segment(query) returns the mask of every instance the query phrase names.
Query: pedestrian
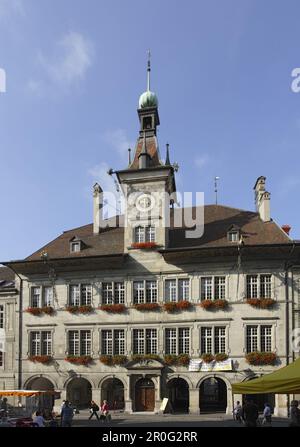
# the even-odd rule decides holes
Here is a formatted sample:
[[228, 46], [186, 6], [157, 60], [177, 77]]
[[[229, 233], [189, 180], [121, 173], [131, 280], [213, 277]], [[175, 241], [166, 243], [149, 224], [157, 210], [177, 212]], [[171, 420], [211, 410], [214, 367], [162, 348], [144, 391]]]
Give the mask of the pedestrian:
[[1, 416], [3, 417], [7, 417], [8, 415], [8, 402], [7, 404], [8, 399], [7, 398], [3, 398], [2, 402], [1, 403]]
[[53, 412], [51, 415], [51, 418], [49, 423], [49, 427], [58, 427], [58, 422], [56, 417], [56, 413]]
[[271, 408], [269, 404], [270, 403], [265, 403], [264, 405], [263, 418], [262, 425], [269, 426], [271, 426], [272, 422], [272, 415]]
[[234, 419], [235, 420], [241, 423], [242, 421], [241, 417], [242, 411], [242, 407], [240, 403], [240, 401], [237, 401], [233, 411], [233, 415]]
[[103, 402], [101, 406], [101, 413], [100, 420], [104, 422], [110, 420], [111, 418], [110, 414], [109, 413], [109, 407], [107, 401], [108, 400], [103, 400]]
[[242, 409], [242, 417], [247, 427], [256, 427], [259, 414], [257, 405], [252, 401], [254, 400], [245, 400], [245, 403]]
[[37, 410], [36, 415], [33, 421], [38, 427], [45, 427], [45, 422], [44, 417], [43, 417], [41, 412]]
[[95, 415], [98, 421], [99, 419], [98, 413], [99, 409], [99, 406], [93, 401], [91, 401], [90, 408], [91, 416], [90, 414], [89, 420]]
[[70, 406], [68, 401], [66, 400], [61, 412], [61, 422], [63, 427], [71, 427], [72, 425], [72, 421], [74, 413], [74, 411], [72, 407]]
[[289, 426], [292, 427], [299, 427], [300, 425], [300, 411], [298, 407], [299, 405], [299, 401], [297, 400], [292, 400], [291, 404], [290, 413], [290, 422]]

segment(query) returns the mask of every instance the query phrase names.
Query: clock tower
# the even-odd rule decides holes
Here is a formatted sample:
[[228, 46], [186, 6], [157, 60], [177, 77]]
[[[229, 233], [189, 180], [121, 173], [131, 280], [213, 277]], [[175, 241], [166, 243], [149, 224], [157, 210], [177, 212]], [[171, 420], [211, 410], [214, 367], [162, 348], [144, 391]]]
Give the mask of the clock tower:
[[168, 149], [165, 163], [161, 160], [157, 138], [157, 127], [160, 123], [158, 111], [158, 100], [156, 94], [150, 90], [150, 74], [151, 70], [149, 58], [147, 70], [147, 89], [139, 98], [138, 114], [140, 123], [140, 128], [133, 159], [129, 163], [127, 168], [116, 172], [125, 199], [124, 238], [124, 249], [126, 253], [131, 249], [154, 248], [166, 248], [168, 244], [168, 235], [170, 208], [176, 199], [175, 169], [170, 163]]

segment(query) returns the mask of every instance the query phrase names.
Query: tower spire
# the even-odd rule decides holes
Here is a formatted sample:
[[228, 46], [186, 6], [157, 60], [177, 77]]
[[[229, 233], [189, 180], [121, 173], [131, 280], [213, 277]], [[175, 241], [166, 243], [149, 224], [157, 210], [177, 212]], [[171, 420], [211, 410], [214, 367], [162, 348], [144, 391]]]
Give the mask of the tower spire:
[[166, 146], [166, 158], [165, 165], [168, 165], [166, 166], [170, 165], [170, 161], [169, 150], [169, 143], [167, 143]]
[[150, 89], [150, 81], [151, 65], [151, 53], [149, 48], [148, 52], [148, 56], [147, 71], [147, 90], [149, 93]]

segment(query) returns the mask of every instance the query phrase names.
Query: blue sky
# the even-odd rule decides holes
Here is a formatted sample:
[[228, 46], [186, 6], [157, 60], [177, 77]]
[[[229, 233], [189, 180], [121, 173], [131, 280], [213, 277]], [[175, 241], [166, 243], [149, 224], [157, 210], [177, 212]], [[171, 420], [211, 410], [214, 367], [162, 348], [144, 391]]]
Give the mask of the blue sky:
[[299, 29], [300, 1], [250, 0], [191, 0], [185, 1], [151, 0], [0, 0], [0, 66], [7, 72], [7, 92], [0, 94], [0, 187], [1, 195], [0, 228], [0, 260], [22, 259], [65, 230], [92, 222], [92, 185], [96, 180], [109, 189], [110, 178], [104, 173], [109, 167], [122, 168], [126, 166], [128, 145], [134, 145], [138, 131], [137, 102], [146, 85], [146, 52], [151, 47], [152, 57], [152, 89], [158, 94], [161, 125], [159, 131], [160, 150], [163, 156], [166, 141], [170, 143], [172, 161], [179, 162], [178, 187], [181, 191], [204, 191], [206, 204], [214, 201], [213, 176], [219, 176], [220, 203], [254, 211], [253, 187], [257, 176], [267, 176], [267, 188], [271, 193], [271, 216], [280, 224], [291, 224], [293, 238], [300, 238], [300, 226], [298, 200], [300, 183], [300, 94], [291, 90], [291, 71], [300, 64]]

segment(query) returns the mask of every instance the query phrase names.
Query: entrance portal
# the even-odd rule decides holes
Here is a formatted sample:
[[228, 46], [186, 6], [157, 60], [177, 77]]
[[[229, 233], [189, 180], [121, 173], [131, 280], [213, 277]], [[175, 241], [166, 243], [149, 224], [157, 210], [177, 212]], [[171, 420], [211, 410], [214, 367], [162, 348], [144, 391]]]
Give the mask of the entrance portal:
[[169, 406], [170, 412], [175, 413], [188, 413], [189, 409], [189, 388], [188, 384], [184, 379], [180, 378], [174, 378], [167, 383], [167, 387], [169, 392]]
[[[33, 379], [28, 383], [27, 388], [28, 390], [47, 391], [54, 391], [54, 386], [50, 380], [46, 378], [42, 377], [38, 377]], [[47, 395], [39, 395], [36, 403], [39, 410], [42, 411], [48, 410], [51, 411], [54, 405], [54, 395], [49, 394]]]
[[124, 410], [124, 388], [123, 383], [118, 379], [114, 378], [112, 379], [108, 379], [103, 382], [102, 387], [102, 401], [107, 400], [110, 409], [115, 410]]
[[205, 380], [201, 383], [200, 390], [200, 412], [203, 413], [226, 412], [227, 402], [227, 388], [225, 382], [219, 378], [212, 377]]
[[136, 382], [135, 388], [135, 411], [150, 411], [148, 412], [154, 411], [155, 403], [155, 389], [153, 381], [150, 379], [141, 379]]
[[92, 392], [91, 385], [89, 381], [83, 378], [75, 378], [68, 383], [67, 388], [67, 399], [71, 404], [73, 406], [79, 409], [89, 408], [90, 403], [92, 399]]

